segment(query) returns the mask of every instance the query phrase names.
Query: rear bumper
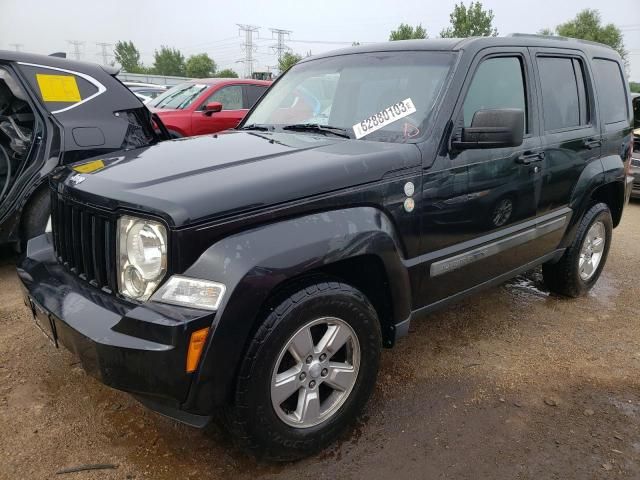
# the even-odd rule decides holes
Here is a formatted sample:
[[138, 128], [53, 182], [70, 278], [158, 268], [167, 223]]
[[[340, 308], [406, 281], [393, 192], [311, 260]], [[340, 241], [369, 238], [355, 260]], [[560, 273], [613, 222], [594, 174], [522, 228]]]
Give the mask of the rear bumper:
[[154, 409], [187, 423], [198, 424], [197, 419], [188, 420], [188, 412], [182, 412], [182, 404], [187, 397], [192, 381], [192, 375], [185, 372], [186, 353], [191, 332], [213, 324], [214, 314], [195, 309], [152, 303], [138, 305], [120, 299], [91, 286], [70, 272], [56, 261], [49, 234], [29, 240], [26, 257], [18, 267], [18, 274], [23, 284], [26, 303], [43, 329], [50, 328], [50, 336], [58, 343], [76, 354], [87, 372], [108, 386], [135, 394]]

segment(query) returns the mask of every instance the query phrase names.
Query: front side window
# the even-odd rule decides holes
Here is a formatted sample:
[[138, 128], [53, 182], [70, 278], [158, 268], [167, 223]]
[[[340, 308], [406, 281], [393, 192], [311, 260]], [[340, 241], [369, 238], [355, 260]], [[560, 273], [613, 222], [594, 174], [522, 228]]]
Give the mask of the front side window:
[[[293, 125], [311, 124], [342, 129], [347, 135], [368, 140], [394, 142], [403, 142], [415, 140], [427, 129], [441, 91], [455, 58], [451, 52], [399, 52], [378, 52], [344, 55], [302, 62], [293, 67], [269, 90], [246, 120], [245, 125], [262, 125], [277, 130]], [[356, 126], [364, 122], [365, 135], [356, 136]], [[406, 104], [400, 103], [408, 99], [412, 102]]]
[[238, 110], [243, 109], [243, 100], [242, 85], [230, 85], [218, 89], [211, 95], [207, 99], [203, 104], [203, 108], [207, 103], [218, 102], [223, 105], [223, 110]]
[[191, 105], [208, 86], [203, 84], [196, 84], [188, 82], [173, 87], [157, 97], [148, 104], [151, 107], [163, 109], [186, 109]]
[[594, 74], [599, 96], [599, 105], [602, 112], [603, 121], [608, 124], [627, 120], [628, 113], [627, 108], [627, 99], [625, 89], [624, 81], [621, 70], [617, 62], [611, 60], [599, 59], [593, 60], [594, 70]]
[[464, 104], [464, 127], [471, 126], [474, 114], [480, 110], [502, 109], [509, 108], [520, 109], [525, 112], [525, 125], [527, 116], [522, 63], [520, 57], [495, 57], [483, 61], [476, 71], [466, 96]]

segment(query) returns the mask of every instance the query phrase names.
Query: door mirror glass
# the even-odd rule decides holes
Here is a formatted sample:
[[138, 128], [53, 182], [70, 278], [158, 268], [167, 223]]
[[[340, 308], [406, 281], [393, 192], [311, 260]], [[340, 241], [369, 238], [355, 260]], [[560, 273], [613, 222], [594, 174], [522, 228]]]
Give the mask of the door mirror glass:
[[479, 110], [474, 113], [470, 127], [463, 127], [461, 135], [461, 140], [452, 142], [453, 148], [459, 150], [472, 149], [511, 147], [516, 147], [522, 144], [524, 133], [524, 110], [520, 109], [493, 109], [491, 110]]
[[219, 112], [223, 110], [223, 104], [219, 102], [210, 102], [206, 104], [204, 109], [205, 113], [211, 114], [214, 113]]

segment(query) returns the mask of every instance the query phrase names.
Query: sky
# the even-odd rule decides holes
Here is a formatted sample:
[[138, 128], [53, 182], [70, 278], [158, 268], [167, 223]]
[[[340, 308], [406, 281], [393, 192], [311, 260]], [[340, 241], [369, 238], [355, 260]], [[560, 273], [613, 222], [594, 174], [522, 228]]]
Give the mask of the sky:
[[[455, 0], [374, 0], [360, 1], [338, 0], [295, 1], [275, 0], [267, 1], [145, 0], [108, 0], [99, 3], [91, 0], [0, 0], [0, 49], [14, 49], [17, 43], [23, 51], [48, 54], [57, 51], [73, 51], [69, 40], [85, 42], [80, 46], [82, 60], [103, 62], [97, 42], [115, 43], [120, 40], [132, 40], [141, 53], [144, 64], [153, 64], [153, 51], [163, 45], [178, 48], [186, 55], [207, 52], [220, 68], [232, 68], [242, 75], [244, 71], [242, 44], [245, 38], [239, 34], [238, 23], [261, 27], [254, 35], [255, 53], [254, 70], [265, 70], [278, 64], [272, 47], [275, 43], [270, 28], [290, 30], [286, 45], [297, 54], [318, 53], [351, 45], [355, 40], [362, 43], [388, 40], [389, 32], [401, 23], [422, 24], [432, 38], [448, 25]], [[484, 0], [484, 8], [493, 9], [495, 26], [501, 35], [513, 32], [534, 33], [545, 27], [553, 27], [574, 17], [578, 11], [587, 8], [599, 9], [604, 23], [615, 23], [623, 32], [630, 65], [629, 76], [632, 81], [640, 81], [640, 5], [638, 0], [540, 0], [529, 2], [514, 0]]]

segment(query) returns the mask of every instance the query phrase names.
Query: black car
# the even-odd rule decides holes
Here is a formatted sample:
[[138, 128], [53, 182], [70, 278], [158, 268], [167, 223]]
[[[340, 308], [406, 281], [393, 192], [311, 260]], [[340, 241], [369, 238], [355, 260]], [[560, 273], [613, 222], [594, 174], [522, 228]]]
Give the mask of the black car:
[[46, 175], [58, 166], [118, 150], [148, 146], [156, 143], [158, 139], [151, 122], [151, 114], [133, 94], [114, 77], [118, 69], [55, 57], [5, 51], [0, 51], [0, 244], [23, 242], [44, 232], [49, 216], [49, 188]]
[[220, 411], [240, 444], [259, 455], [274, 460], [296, 459], [329, 444], [361, 412], [375, 385], [381, 347], [392, 347], [409, 329], [410, 323], [451, 302], [541, 265], [549, 290], [574, 298], [592, 288], [604, 267], [613, 235], [631, 191], [632, 109], [620, 55], [606, 46], [576, 40], [519, 35], [512, 37], [402, 41], [357, 47], [302, 60], [278, 79], [234, 132], [175, 140], [118, 153], [56, 171], [50, 180], [53, 232], [32, 239], [18, 271], [36, 323], [53, 340], [78, 354], [85, 369], [109, 386], [130, 392], [151, 408], [192, 425], [203, 426]]

